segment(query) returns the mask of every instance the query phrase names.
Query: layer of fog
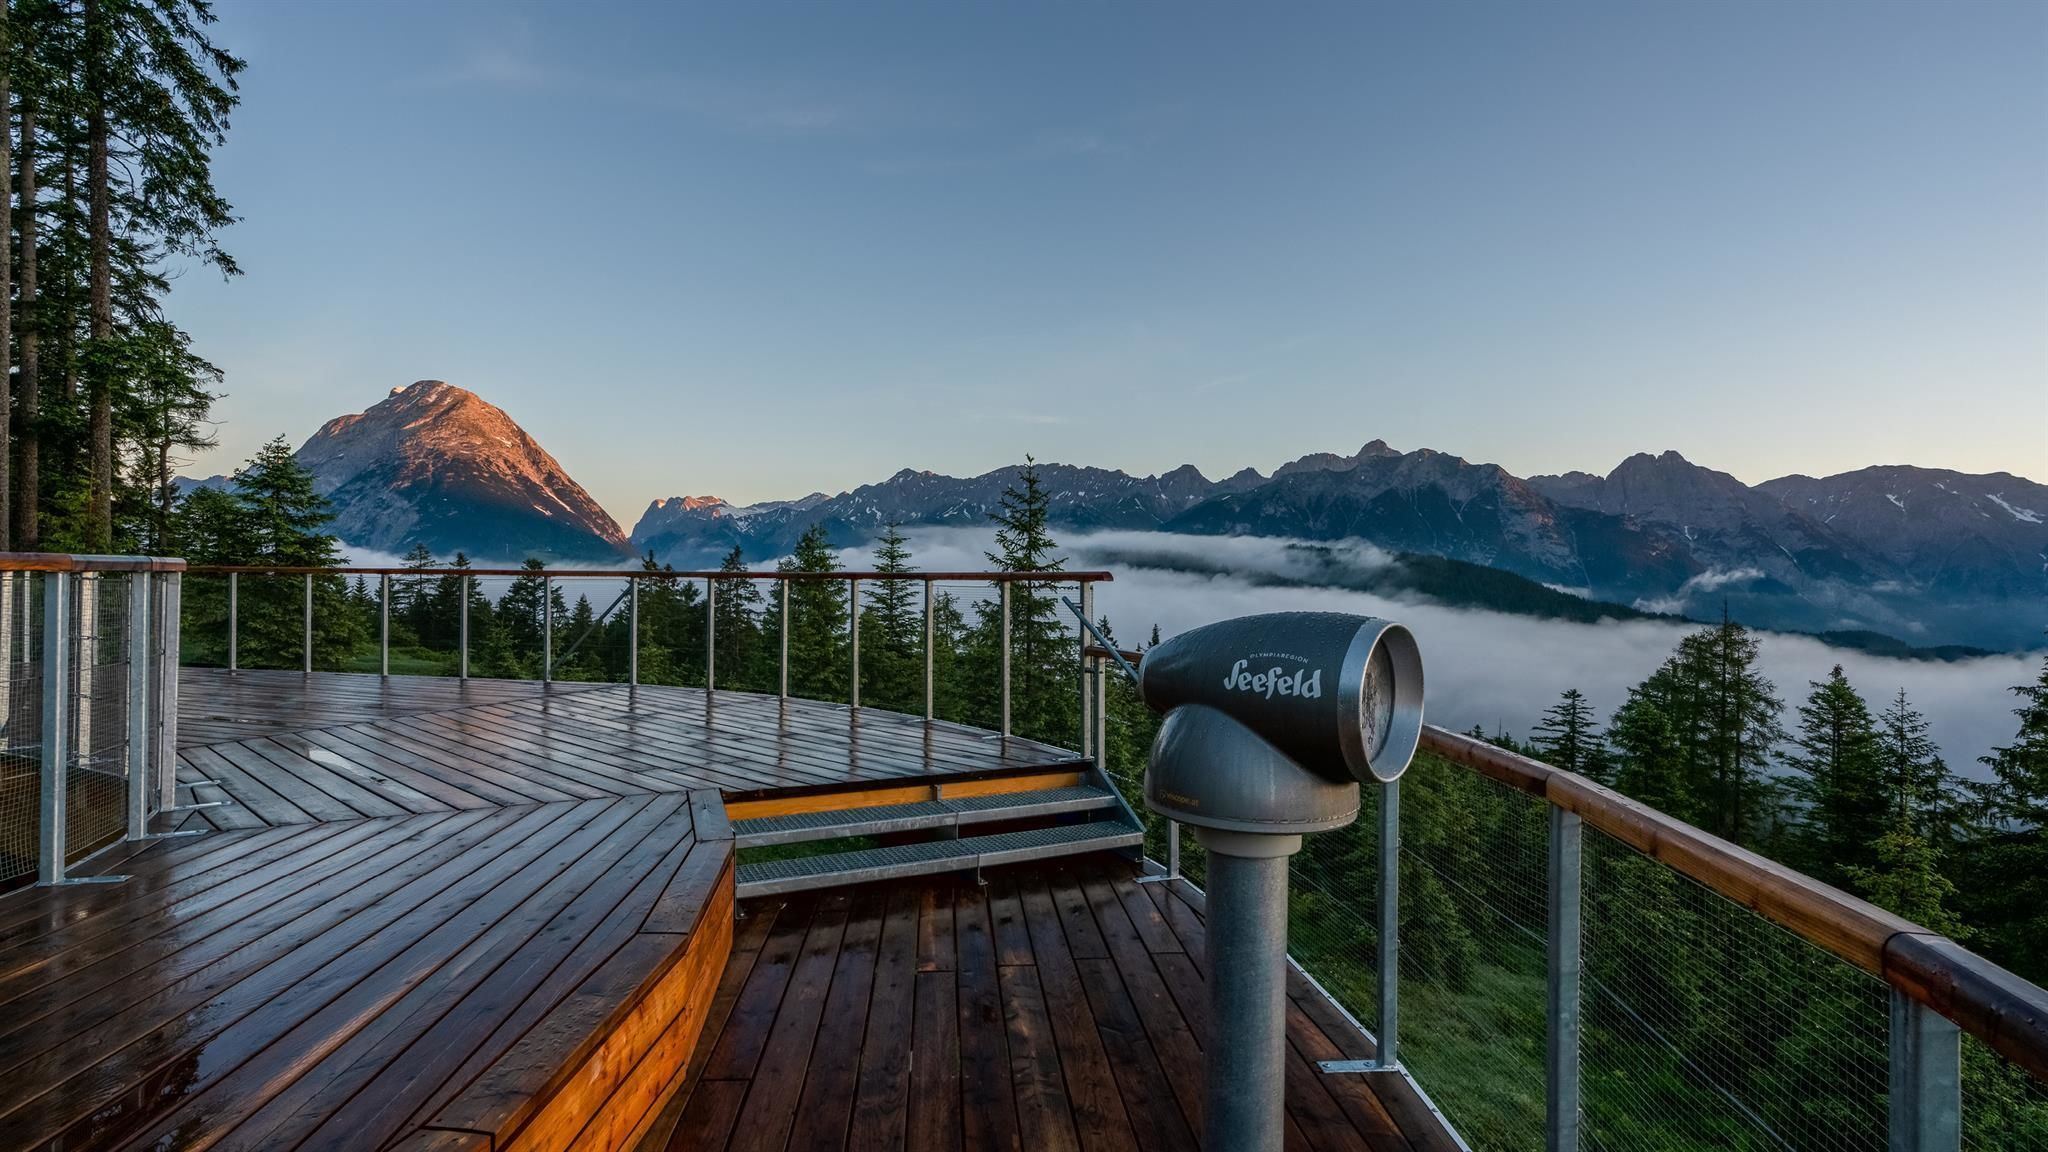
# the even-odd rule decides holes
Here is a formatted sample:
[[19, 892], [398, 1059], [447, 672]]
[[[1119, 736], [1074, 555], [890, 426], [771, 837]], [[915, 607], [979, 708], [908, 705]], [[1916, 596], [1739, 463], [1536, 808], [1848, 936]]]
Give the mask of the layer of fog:
[[[1278, 539], [1115, 532], [1061, 538], [1068, 569], [1107, 567], [1116, 579], [1097, 586], [1096, 614], [1108, 616], [1120, 642], [1141, 643], [1156, 623], [1163, 637], [1217, 619], [1258, 612], [1289, 610], [1347, 611], [1396, 619], [1412, 629], [1422, 647], [1428, 679], [1427, 707], [1431, 722], [1462, 730], [1477, 724], [1524, 737], [1565, 687], [1585, 692], [1604, 719], [1665, 658], [1691, 626], [1665, 621], [1618, 621], [1584, 624], [1465, 609], [1338, 588], [1276, 586], [1260, 578], [1309, 579], [1328, 564], [1323, 555]], [[1976, 758], [2015, 735], [2012, 686], [2035, 679], [2040, 655], [1995, 655], [1957, 662], [1900, 660], [1831, 646], [1809, 637], [1769, 633], [1760, 638], [1762, 668], [1786, 703], [1785, 724], [1792, 726], [1809, 684], [1838, 663], [1875, 711], [1901, 688], [1926, 717], [1952, 771], [1977, 778], [1986, 773]], [[909, 533], [916, 565], [931, 570], [986, 568], [989, 533], [971, 529], [930, 529]], [[1386, 563], [1386, 554], [1363, 543], [1336, 546], [1363, 573]], [[1224, 576], [1183, 573], [1145, 565], [1179, 561], [1243, 574]], [[871, 566], [862, 550], [843, 553], [847, 566]]]
[[[1462, 730], [1478, 725], [1524, 738], [1565, 687], [1576, 687], [1588, 695], [1603, 720], [1693, 626], [1663, 621], [1613, 621], [1591, 625], [1444, 606], [1419, 597], [1388, 596], [1337, 587], [1276, 585], [1369, 576], [1393, 561], [1387, 553], [1363, 542], [1304, 542], [1255, 537], [1196, 537], [1146, 532], [1103, 532], [1060, 538], [1067, 569], [1102, 568], [1114, 572], [1114, 581], [1097, 585], [1097, 615], [1107, 615], [1121, 643], [1140, 644], [1156, 624], [1163, 636], [1230, 616], [1281, 610], [1347, 611], [1396, 619], [1413, 629], [1423, 649], [1428, 677], [1427, 709], [1432, 722]], [[1809, 683], [1838, 663], [1875, 711], [1901, 687], [1927, 719], [1952, 771], [1982, 778], [1978, 757], [2015, 735], [2013, 687], [2038, 675], [2040, 655], [2001, 655], [1954, 662], [1901, 660], [1828, 645], [1812, 637], [1767, 633], [1761, 636], [1761, 665], [1786, 703], [1785, 724], [1791, 728]], [[973, 571], [988, 568], [993, 535], [984, 528], [907, 528], [914, 565], [927, 570]], [[586, 595], [599, 612], [613, 602], [623, 585], [619, 580], [569, 577], [562, 581], [569, 604]], [[350, 564], [396, 567], [402, 558], [361, 548], [346, 548]], [[868, 548], [848, 548], [838, 554], [843, 568], [872, 568]], [[509, 578], [482, 578], [478, 585], [493, 600], [502, 594]], [[964, 600], [985, 594], [986, 585], [962, 584], [946, 589]], [[1175, 564], [1227, 570], [1230, 576], [1170, 571]], [[775, 560], [749, 557], [749, 567], [766, 571]]]

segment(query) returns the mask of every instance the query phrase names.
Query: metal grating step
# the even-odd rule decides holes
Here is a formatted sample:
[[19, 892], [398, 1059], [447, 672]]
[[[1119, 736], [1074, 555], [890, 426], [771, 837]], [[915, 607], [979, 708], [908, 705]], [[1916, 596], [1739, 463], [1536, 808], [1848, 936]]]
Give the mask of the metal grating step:
[[736, 877], [736, 894], [742, 898], [966, 869], [1142, 844], [1142, 831], [1122, 821], [1098, 821], [1089, 823], [1038, 828], [1017, 831], [740, 865]]
[[1005, 820], [1046, 816], [1114, 807], [1117, 798], [1105, 789], [1077, 786], [848, 809], [833, 810], [736, 820], [731, 823], [736, 843], [741, 848], [908, 831], [947, 828]]

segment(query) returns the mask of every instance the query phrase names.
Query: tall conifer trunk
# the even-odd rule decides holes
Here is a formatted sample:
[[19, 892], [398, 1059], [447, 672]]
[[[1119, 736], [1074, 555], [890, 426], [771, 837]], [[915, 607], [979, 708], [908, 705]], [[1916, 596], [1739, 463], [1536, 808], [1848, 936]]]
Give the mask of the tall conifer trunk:
[[36, 167], [37, 114], [32, 100], [23, 99], [21, 107], [21, 146], [19, 151], [20, 249], [19, 291], [21, 320], [19, 336], [20, 370], [17, 387], [19, 419], [14, 521], [19, 548], [34, 550], [40, 546], [40, 522], [38, 504], [40, 480], [41, 432], [38, 423], [40, 408], [39, 346], [36, 311], [37, 303], [38, 224]]
[[[11, 196], [0, 190], [0, 384], [10, 379], [12, 338], [11, 252], [7, 251], [12, 232]], [[0, 387], [0, 551], [13, 549], [11, 522], [12, 502], [10, 488], [13, 467], [12, 454], [13, 439], [11, 398]], [[0, 56], [0, 176], [10, 171], [11, 119], [8, 115], [9, 86], [4, 54]], [[11, 52], [10, 14], [6, 0], [0, 0], [0, 53]]]
[[112, 377], [111, 223], [108, 121], [105, 99], [110, 36], [99, 0], [83, 0], [88, 112], [88, 168], [90, 272], [88, 389], [90, 405], [90, 487], [85, 540], [90, 550], [112, 551], [112, 499], [114, 479], [112, 412]]

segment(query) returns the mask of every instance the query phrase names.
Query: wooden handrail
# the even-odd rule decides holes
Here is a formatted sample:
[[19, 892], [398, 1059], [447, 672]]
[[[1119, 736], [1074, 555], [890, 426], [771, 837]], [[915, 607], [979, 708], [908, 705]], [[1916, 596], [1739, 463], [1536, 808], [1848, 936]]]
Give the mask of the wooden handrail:
[[1420, 746], [1438, 756], [1579, 815], [1584, 822], [1861, 969], [1949, 1019], [2039, 1079], [2048, 1080], [2048, 991], [1972, 952], [1944, 936], [1706, 832], [1576, 774], [1439, 727], [1425, 725]]
[[549, 576], [563, 578], [773, 580], [856, 579], [867, 581], [894, 580], [929, 582], [1017, 583], [1108, 582], [1114, 578], [1108, 571], [1012, 572], [1004, 571], [940, 572], [913, 571], [892, 573], [872, 571], [676, 571], [643, 569], [565, 569], [333, 566], [193, 565], [183, 570], [195, 575], [328, 575], [403, 576], [429, 578], [455, 575], [482, 577], [520, 577]]
[[[2048, 992], [1937, 933], [1578, 775], [1438, 726], [1424, 725], [1420, 748], [1493, 780], [1574, 813], [1588, 825], [1877, 978], [1948, 1019], [2039, 1079], [2048, 1082]], [[1105, 658], [1109, 651], [1090, 644], [1086, 655]], [[1124, 657], [1136, 664], [1143, 654], [1126, 651]]]
[[19, 552], [0, 552], [0, 571], [25, 572], [184, 572], [188, 567], [184, 559], [160, 557]]

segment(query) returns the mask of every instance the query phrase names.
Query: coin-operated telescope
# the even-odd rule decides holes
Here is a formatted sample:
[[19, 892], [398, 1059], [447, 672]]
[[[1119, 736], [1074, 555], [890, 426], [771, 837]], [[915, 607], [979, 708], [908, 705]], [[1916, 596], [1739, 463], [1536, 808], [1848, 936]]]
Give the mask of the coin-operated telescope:
[[[1279, 1152], [1283, 1136], [1287, 858], [1300, 849], [1304, 835], [1345, 827], [1357, 818], [1361, 781], [1381, 784], [1382, 913], [1392, 913], [1392, 859], [1398, 820], [1396, 783], [1419, 745], [1424, 678], [1418, 647], [1406, 627], [1385, 620], [1338, 613], [1275, 613], [1222, 621], [1178, 635], [1145, 653], [1139, 683], [1146, 704], [1167, 716], [1150, 752], [1144, 795], [1150, 810], [1190, 826], [1207, 852], [1210, 1038], [1206, 1046], [1205, 1147]], [[1383, 992], [1381, 1060], [1393, 1061], [1390, 993]], [[1383, 931], [1382, 972], [1393, 943]]]

